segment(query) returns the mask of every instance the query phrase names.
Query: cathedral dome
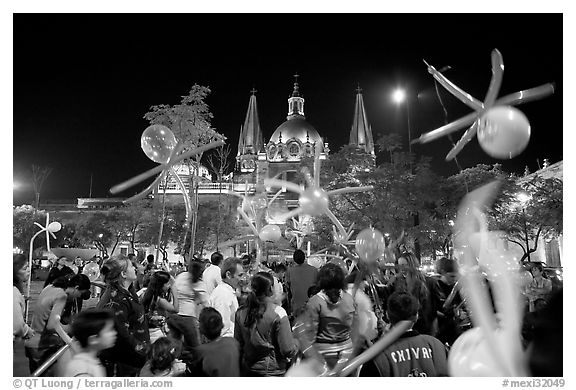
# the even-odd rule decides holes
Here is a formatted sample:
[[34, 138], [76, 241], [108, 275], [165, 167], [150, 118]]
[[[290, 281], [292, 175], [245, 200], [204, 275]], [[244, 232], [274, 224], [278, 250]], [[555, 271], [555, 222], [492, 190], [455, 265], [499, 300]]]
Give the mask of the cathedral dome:
[[278, 127], [270, 138], [270, 142], [276, 144], [281, 142], [285, 144], [290, 140], [294, 139], [298, 140], [303, 144], [309, 142], [312, 144], [315, 142], [323, 147], [323, 141], [316, 129], [311, 125], [302, 117], [292, 117], [283, 123]]

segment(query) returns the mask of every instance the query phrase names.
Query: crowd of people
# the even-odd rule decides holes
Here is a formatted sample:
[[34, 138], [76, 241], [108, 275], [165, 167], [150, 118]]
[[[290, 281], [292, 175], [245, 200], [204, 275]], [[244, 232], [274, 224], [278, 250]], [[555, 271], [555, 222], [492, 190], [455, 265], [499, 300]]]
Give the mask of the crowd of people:
[[[151, 254], [142, 264], [134, 254], [96, 260], [106, 287], [96, 293], [87, 276], [81, 272], [83, 265], [60, 257], [51, 269], [35, 306], [30, 324], [24, 321], [25, 304], [22, 285], [28, 278], [28, 263], [24, 255], [14, 255], [14, 339], [24, 339], [26, 356], [32, 374], [66, 344], [71, 345], [69, 353], [40, 374], [47, 376], [286, 376], [299, 361], [314, 361], [319, 374], [339, 371], [353, 357], [365, 351], [399, 322], [408, 321], [411, 325], [399, 338], [350, 374], [357, 376], [449, 376], [447, 361], [450, 348], [458, 337], [472, 326], [469, 310], [458, 286], [459, 272], [457, 260], [442, 258], [436, 261], [436, 275], [428, 276], [420, 270], [418, 258], [408, 252], [398, 256], [392, 273], [379, 270], [370, 273], [342, 262], [329, 261], [319, 269], [308, 264], [304, 251], [295, 249], [291, 265], [263, 263], [250, 256], [225, 258], [218, 252], [212, 253], [209, 263], [193, 258], [180, 273], [158, 267]], [[531, 270], [533, 278], [525, 287], [526, 313], [521, 336], [530, 359], [530, 369], [536, 375], [561, 375], [562, 365], [550, 360], [550, 346], [561, 348], [562, 290], [553, 293], [550, 281], [543, 277], [541, 265], [535, 264]], [[95, 308], [82, 309], [82, 301], [97, 295], [99, 299]], [[550, 328], [559, 329], [561, 334], [550, 334]]]

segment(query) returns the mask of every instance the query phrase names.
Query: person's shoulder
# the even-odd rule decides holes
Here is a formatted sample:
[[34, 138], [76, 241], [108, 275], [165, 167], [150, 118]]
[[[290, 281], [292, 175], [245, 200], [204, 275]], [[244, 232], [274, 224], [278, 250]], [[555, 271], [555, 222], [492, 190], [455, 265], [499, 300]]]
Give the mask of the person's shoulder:
[[75, 355], [73, 359], [69, 361], [64, 372], [64, 376], [68, 377], [87, 376], [95, 376], [101, 367], [98, 363], [89, 358], [82, 353], [78, 353], [80, 354]]

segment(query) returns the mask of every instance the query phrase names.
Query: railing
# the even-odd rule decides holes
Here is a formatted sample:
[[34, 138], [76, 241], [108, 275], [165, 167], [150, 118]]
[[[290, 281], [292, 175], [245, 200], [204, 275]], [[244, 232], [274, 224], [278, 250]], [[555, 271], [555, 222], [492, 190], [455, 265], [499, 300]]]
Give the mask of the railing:
[[70, 337], [64, 330], [60, 322], [60, 316], [57, 317], [57, 323], [55, 331], [66, 344], [59, 349], [56, 353], [49, 358], [38, 368], [32, 373], [32, 377], [39, 377], [59, 359], [70, 349], [74, 354], [79, 352], [74, 341]]

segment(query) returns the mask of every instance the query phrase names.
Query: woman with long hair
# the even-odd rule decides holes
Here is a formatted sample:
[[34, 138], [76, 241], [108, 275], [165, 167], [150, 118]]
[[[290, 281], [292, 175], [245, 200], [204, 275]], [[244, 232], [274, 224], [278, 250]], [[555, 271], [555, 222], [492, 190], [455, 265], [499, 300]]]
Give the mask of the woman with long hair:
[[175, 298], [175, 302], [178, 306], [178, 310], [176, 314], [169, 315], [167, 322], [170, 336], [177, 340], [183, 340], [183, 350], [184, 354], [188, 354], [192, 349], [200, 344], [199, 323], [198, 319], [200, 313], [203, 308], [208, 306], [208, 297], [206, 285], [202, 279], [202, 274], [205, 268], [203, 263], [193, 260], [189, 262], [187, 271], [181, 273], [176, 276], [174, 285], [176, 289]]
[[151, 275], [148, 286], [141, 299], [148, 321], [151, 344], [161, 337], [166, 337], [166, 318], [169, 313], [176, 313], [178, 310], [178, 302], [175, 298], [176, 294], [176, 289], [172, 280], [174, 280], [168, 272], [162, 270], [158, 270]]
[[434, 322], [436, 309], [433, 307], [432, 298], [424, 275], [419, 269], [419, 262], [415, 255], [405, 252], [398, 257], [396, 261], [396, 274], [389, 284], [388, 292], [388, 296], [395, 292], [404, 293], [408, 293], [415, 297], [419, 302], [418, 319], [413, 328], [420, 333], [425, 334], [434, 335]]
[[104, 280], [107, 286], [97, 306], [98, 309], [108, 309], [113, 310], [117, 335], [117, 341], [113, 348], [102, 351], [101, 358], [107, 372], [107, 376], [136, 376], [146, 361], [146, 355], [150, 342], [148, 327], [144, 309], [131, 285], [136, 279], [136, 271], [130, 260], [121, 256], [110, 259], [103, 264], [101, 272], [104, 276]]
[[286, 372], [289, 360], [295, 357], [298, 352], [299, 343], [293, 336], [286, 311], [274, 302], [274, 278], [268, 272], [258, 272], [251, 279], [251, 291], [248, 295], [245, 305], [237, 311], [235, 319], [234, 336], [240, 345], [242, 369], [244, 374], [250, 376], [283, 376]]
[[25, 300], [23, 295], [24, 291], [24, 283], [27, 281], [30, 270], [28, 268], [28, 261], [24, 255], [20, 254], [14, 254], [13, 257], [13, 342], [18, 338], [22, 338], [24, 339], [32, 337], [34, 334], [34, 330], [25, 323]]
[[305, 313], [310, 325], [310, 334], [314, 337], [312, 341], [317, 351], [322, 355], [330, 369], [345, 364], [354, 352], [354, 342], [357, 336], [353, 332], [357, 318], [357, 308], [353, 298], [346, 290], [344, 270], [338, 264], [328, 263], [319, 270], [318, 277], [318, 286], [321, 291], [309, 298]]

